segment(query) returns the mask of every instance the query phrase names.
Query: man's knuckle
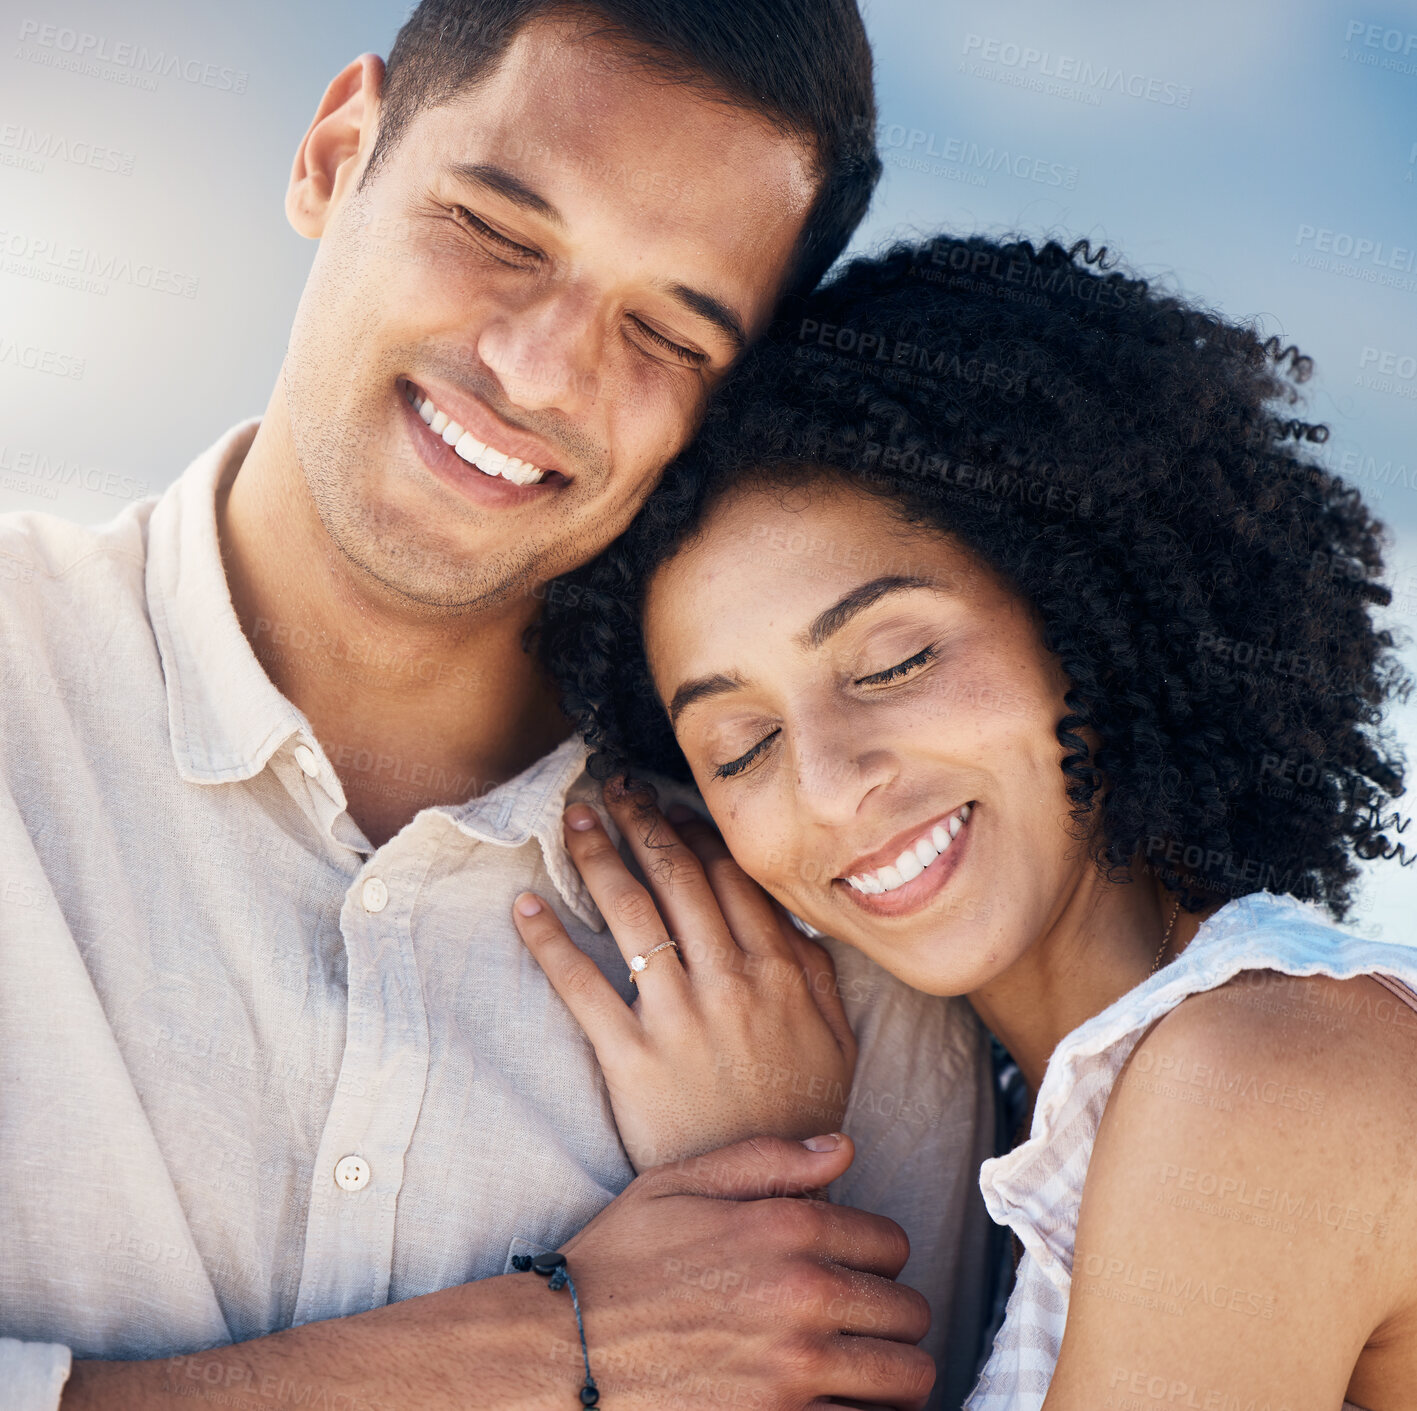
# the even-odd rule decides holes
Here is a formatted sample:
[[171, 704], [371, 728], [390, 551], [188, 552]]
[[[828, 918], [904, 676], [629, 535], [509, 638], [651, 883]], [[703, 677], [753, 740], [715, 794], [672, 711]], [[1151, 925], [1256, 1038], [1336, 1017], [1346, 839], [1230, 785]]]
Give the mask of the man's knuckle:
[[905, 1325], [905, 1330], [914, 1342], [925, 1337], [929, 1330], [933, 1320], [932, 1310], [928, 1301], [919, 1291], [904, 1285], [894, 1285], [894, 1289], [901, 1305], [902, 1320]]
[[772, 1350], [771, 1366], [780, 1385], [788, 1388], [813, 1387], [818, 1385], [824, 1369], [826, 1352], [820, 1337], [794, 1330], [776, 1337]]
[[861, 1216], [862, 1227], [861, 1234], [864, 1239], [868, 1239], [878, 1258], [899, 1268], [903, 1267], [909, 1257], [910, 1249], [908, 1236], [898, 1224], [887, 1217], [854, 1212], [849, 1214]]
[[841, 1293], [840, 1274], [811, 1259], [797, 1259], [790, 1264], [784, 1275], [785, 1286], [795, 1295], [799, 1311], [815, 1325]]
[[792, 1249], [814, 1248], [822, 1236], [826, 1218], [816, 1202], [792, 1198], [784, 1198], [774, 1203], [777, 1207], [773, 1223], [773, 1234], [780, 1244]]

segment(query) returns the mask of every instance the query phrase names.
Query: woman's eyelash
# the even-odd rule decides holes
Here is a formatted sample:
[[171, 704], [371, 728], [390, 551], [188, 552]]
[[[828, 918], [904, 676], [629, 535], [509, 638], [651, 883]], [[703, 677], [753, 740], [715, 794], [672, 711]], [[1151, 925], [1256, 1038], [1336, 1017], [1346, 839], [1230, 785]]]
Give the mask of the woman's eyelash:
[[681, 362], [691, 366], [701, 366], [708, 361], [707, 355], [684, 347], [666, 338], [641, 320], [631, 315], [631, 320], [640, 332]]
[[[909, 658], [880, 672], [856, 680], [857, 685], [871, 685], [884, 684], [908, 674], [937, 656], [937, 646], [933, 643]], [[780, 731], [774, 730], [736, 759], [715, 768], [714, 777], [718, 779], [727, 779], [739, 774], [754, 762], [772, 740]]]
[[880, 672], [857, 679], [856, 685], [873, 685], [884, 684], [908, 674], [912, 671], [935, 657], [938, 649], [932, 644], [910, 658]]
[[774, 730], [753, 746], [744, 754], [736, 759], [714, 769], [714, 777], [718, 779], [727, 779], [739, 774], [752, 763], [779, 732]]
[[501, 234], [465, 207], [454, 207], [460, 222], [470, 227], [474, 232], [518, 256], [530, 259], [540, 259], [538, 252], [509, 239]]

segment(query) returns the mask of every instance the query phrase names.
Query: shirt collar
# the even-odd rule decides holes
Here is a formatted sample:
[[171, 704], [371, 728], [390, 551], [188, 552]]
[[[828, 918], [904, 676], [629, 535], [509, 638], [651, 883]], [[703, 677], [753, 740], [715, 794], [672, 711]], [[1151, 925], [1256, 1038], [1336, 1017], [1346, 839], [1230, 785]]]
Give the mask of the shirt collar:
[[[259, 427], [258, 418], [235, 425], [190, 465], [159, 499], [149, 520], [145, 594], [165, 678], [172, 749], [179, 776], [191, 783], [214, 784], [244, 781], [259, 774], [277, 751], [297, 733], [318, 749], [307, 718], [271, 681], [255, 655], [235, 613], [221, 557], [215, 514], [216, 494], [241, 466]], [[496, 845], [519, 847], [533, 837], [540, 843], [550, 879], [572, 914], [596, 932], [605, 925], [564, 845], [562, 815], [569, 802], [583, 800], [597, 809], [613, 840], [619, 836], [584, 768], [588, 749], [575, 734], [513, 779], [464, 804], [434, 808], [469, 837]]]
[[147, 603], [165, 678], [172, 749], [179, 775], [189, 782], [211, 784], [248, 780], [263, 770], [273, 754], [296, 732], [311, 733], [305, 715], [279, 691], [262, 668], [236, 616], [223, 566], [216, 527], [215, 503], [218, 490], [238, 470], [256, 436], [258, 418], [235, 425], [190, 465], [159, 499], [149, 520], [146, 574]]
[[583, 801], [595, 808], [612, 839], [618, 843], [619, 834], [602, 803], [599, 790], [584, 771], [589, 749], [580, 735], [574, 734], [510, 781], [464, 804], [439, 808], [461, 831], [478, 840], [505, 846], [520, 846], [534, 836], [540, 843], [548, 874], [565, 904], [579, 920], [596, 932], [603, 930], [604, 922], [565, 846], [562, 816], [570, 802]]

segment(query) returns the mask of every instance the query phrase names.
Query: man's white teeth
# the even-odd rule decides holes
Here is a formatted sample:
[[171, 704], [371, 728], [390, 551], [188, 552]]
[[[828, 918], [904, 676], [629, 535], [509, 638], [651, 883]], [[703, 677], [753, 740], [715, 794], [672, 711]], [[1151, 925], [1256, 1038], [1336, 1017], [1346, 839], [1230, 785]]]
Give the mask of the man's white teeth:
[[406, 385], [406, 397], [432, 431], [441, 436], [460, 458], [490, 476], [497, 476], [519, 485], [531, 485], [545, 479], [545, 472], [530, 463], [511, 457], [477, 440], [432, 403], [430, 399], [422, 398], [411, 385]]
[[966, 804], [949, 817], [944, 824], [936, 824], [929, 834], [919, 838], [896, 859], [894, 864], [882, 867], [873, 872], [847, 877], [848, 884], [864, 894], [873, 895], [891, 891], [915, 879], [948, 849], [970, 815], [971, 806]]

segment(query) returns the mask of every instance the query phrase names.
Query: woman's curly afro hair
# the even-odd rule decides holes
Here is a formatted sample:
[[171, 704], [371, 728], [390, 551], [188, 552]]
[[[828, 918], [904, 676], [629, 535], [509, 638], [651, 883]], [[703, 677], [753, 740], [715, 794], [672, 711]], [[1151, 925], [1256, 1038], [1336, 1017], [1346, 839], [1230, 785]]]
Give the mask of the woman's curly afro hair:
[[1090, 247], [941, 237], [854, 262], [814, 295], [789, 307], [715, 400], [697, 442], [671, 467], [630, 528], [598, 560], [550, 585], [537, 645], [592, 753], [593, 775], [641, 771], [690, 778], [646, 669], [639, 614], [649, 577], [694, 533], [717, 498], [741, 482], [846, 481], [889, 501], [904, 522], [948, 533], [992, 567], [1038, 612], [1046, 642], [1072, 683], [1056, 729], [1074, 822], [1106, 875], [1120, 881], [1149, 865], [1190, 909], [1259, 890], [1294, 893], [1346, 915], [1359, 858], [1392, 855], [1381, 812], [1402, 789], [1402, 760], [1381, 728], [1384, 702], [1410, 687], [1372, 610], [1391, 601], [1381, 578], [1383, 531], [1356, 490], [1325, 470], [1311, 450], [1328, 432], [1291, 415], [1312, 364], [1298, 353], [1126, 275]]

